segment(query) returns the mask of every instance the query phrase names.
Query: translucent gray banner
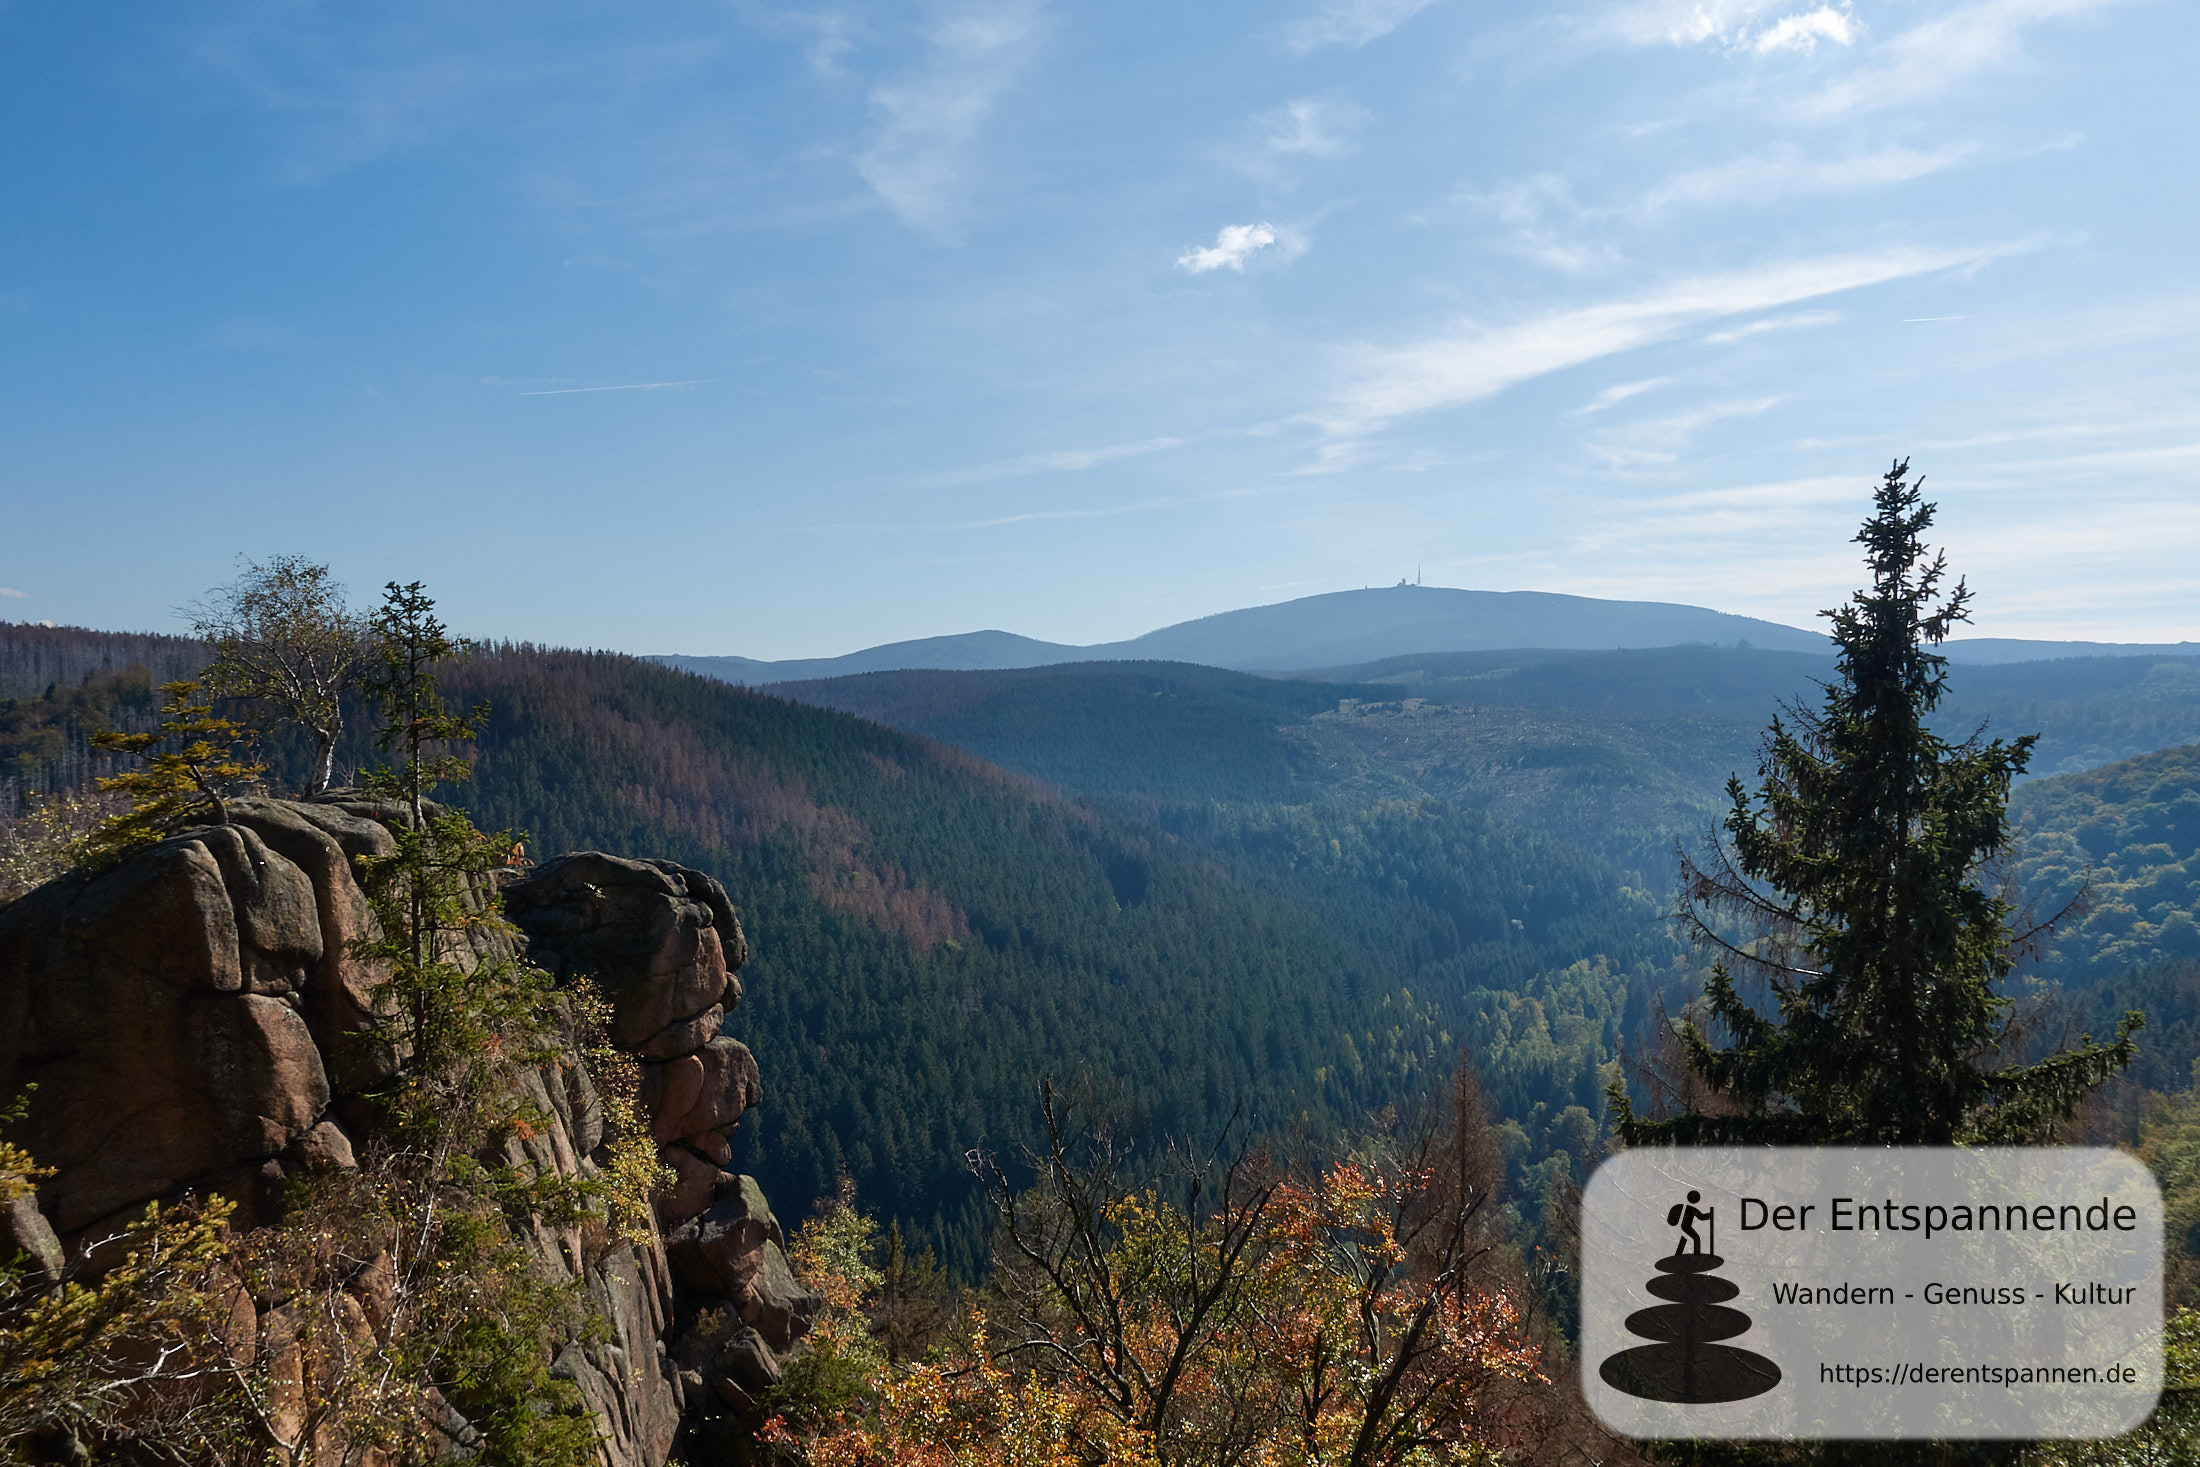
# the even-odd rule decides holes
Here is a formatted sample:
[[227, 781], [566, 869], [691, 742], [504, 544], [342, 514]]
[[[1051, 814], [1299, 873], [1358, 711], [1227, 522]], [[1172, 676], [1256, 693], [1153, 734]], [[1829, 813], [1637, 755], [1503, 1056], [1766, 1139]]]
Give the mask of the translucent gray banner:
[[2161, 1388], [2162, 1199], [2150, 1172], [2130, 1155], [2107, 1149], [1642, 1148], [1608, 1159], [1590, 1179], [1583, 1201], [1582, 1362], [1584, 1390], [1595, 1413], [1613, 1430], [1639, 1438], [2101, 1438], [2133, 1429], [2150, 1414]]

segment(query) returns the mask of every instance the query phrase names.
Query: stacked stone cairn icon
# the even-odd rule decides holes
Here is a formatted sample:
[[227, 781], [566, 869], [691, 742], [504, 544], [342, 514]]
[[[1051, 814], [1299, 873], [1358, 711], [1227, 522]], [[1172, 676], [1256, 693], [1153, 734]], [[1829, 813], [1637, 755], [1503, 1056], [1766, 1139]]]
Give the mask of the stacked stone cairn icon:
[[1657, 1275], [1646, 1283], [1647, 1292], [1667, 1302], [1629, 1314], [1624, 1324], [1630, 1333], [1656, 1342], [1620, 1351], [1603, 1361], [1599, 1374], [1608, 1385], [1642, 1399], [1688, 1404], [1711, 1404], [1749, 1399], [1773, 1388], [1782, 1379], [1778, 1365], [1761, 1355], [1720, 1342], [1748, 1333], [1752, 1323], [1748, 1315], [1725, 1304], [1740, 1292], [1732, 1282], [1715, 1276], [1724, 1259], [1713, 1253], [1681, 1253], [1658, 1260]]

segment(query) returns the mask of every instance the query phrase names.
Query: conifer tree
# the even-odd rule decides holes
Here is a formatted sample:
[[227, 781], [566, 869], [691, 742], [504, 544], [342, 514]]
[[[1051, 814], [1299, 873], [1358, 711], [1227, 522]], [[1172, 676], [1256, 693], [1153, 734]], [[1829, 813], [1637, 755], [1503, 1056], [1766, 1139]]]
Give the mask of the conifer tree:
[[[1798, 706], [1772, 723], [1763, 746], [1757, 792], [1730, 778], [1723, 837], [1702, 863], [1683, 857], [1682, 923], [1717, 956], [1703, 1008], [1731, 1042], [1722, 1047], [1693, 1020], [1682, 1031], [1687, 1068], [1709, 1086], [1720, 1115], [1696, 1110], [1660, 1122], [1637, 1119], [1615, 1086], [1614, 1115], [1626, 1143], [1926, 1144], [2041, 1140], [2091, 1089], [2130, 1063], [2140, 1015], [2127, 1015], [2112, 1042], [2084, 1044], [2031, 1065], [1998, 1064], [2010, 1004], [1999, 988], [2015, 962], [2011, 903], [1982, 884], [1983, 869], [2009, 842], [2008, 787], [2028, 762], [2034, 738], [1947, 741], [1927, 723], [1947, 684], [1947, 660], [1934, 649], [1967, 614], [1970, 592], [1961, 581], [1943, 594], [1946, 560], [1923, 544], [1935, 511], [1909, 480], [1906, 459], [1887, 472], [1860, 534], [1872, 583], [1828, 616], [1838, 649], [1837, 674], [1816, 710]], [[1763, 998], [1737, 983], [1736, 970], [1763, 981]]]
[[227, 799], [256, 779], [266, 768], [248, 754], [249, 732], [226, 718], [216, 717], [210, 702], [202, 702], [199, 683], [177, 680], [161, 686], [166, 699], [158, 732], [132, 734], [110, 731], [91, 734], [91, 746], [108, 752], [134, 754], [144, 766], [96, 781], [99, 789], [126, 798], [128, 807], [105, 822], [92, 834], [89, 850], [96, 854], [112, 853], [160, 839], [181, 825], [201, 820], [228, 824]]

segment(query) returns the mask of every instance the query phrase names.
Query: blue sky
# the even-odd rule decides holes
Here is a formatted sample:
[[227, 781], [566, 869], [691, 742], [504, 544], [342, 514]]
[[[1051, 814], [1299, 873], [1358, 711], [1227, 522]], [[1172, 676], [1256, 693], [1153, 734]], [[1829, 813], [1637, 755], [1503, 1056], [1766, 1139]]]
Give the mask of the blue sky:
[[96, 6], [0, 2], [0, 617], [160, 629], [245, 553], [323, 558], [364, 597], [387, 578], [424, 579], [464, 631], [644, 651], [801, 656], [991, 626], [1071, 643], [1114, 639], [1208, 612], [1423, 574], [1429, 584], [1681, 600], [1803, 624], [1855, 583], [1854, 527], [1887, 460], [1909, 454], [1942, 507], [1940, 537], [1977, 591], [1978, 634], [2153, 640], [2200, 636], [2200, 168], [2200, 6], [2145, 0], [1597, 0], [1572, 5], [1369, 0], [1207, 5], [979, 0], [900, 5], [295, 3]]

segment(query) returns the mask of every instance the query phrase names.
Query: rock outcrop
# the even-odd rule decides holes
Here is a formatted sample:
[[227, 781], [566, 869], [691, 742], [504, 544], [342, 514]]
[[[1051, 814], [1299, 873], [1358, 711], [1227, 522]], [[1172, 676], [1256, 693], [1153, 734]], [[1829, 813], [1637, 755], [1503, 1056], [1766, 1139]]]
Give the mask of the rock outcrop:
[[[17, 1203], [0, 1222], [0, 1245], [54, 1271], [155, 1201], [195, 1192], [229, 1196], [247, 1225], [277, 1218], [283, 1181], [318, 1166], [353, 1167], [363, 1112], [353, 1100], [402, 1060], [377, 1016], [382, 974], [357, 954], [375, 919], [353, 872], [357, 858], [388, 853], [403, 809], [340, 790], [310, 802], [235, 801], [230, 824], [190, 829], [96, 873], [66, 876], [0, 910], [0, 1098], [37, 1086], [18, 1138], [54, 1173], [41, 1184], [35, 1211]], [[579, 1282], [608, 1329], [565, 1346], [554, 1369], [575, 1381], [601, 1420], [605, 1467], [655, 1467], [669, 1457], [684, 1418], [746, 1413], [820, 1306], [788, 1270], [780, 1228], [754, 1180], [726, 1171], [732, 1130], [763, 1093], [753, 1055], [718, 1029], [738, 1000], [747, 944], [725, 891], [713, 878], [675, 864], [582, 853], [510, 876], [504, 900], [535, 961], [565, 979], [587, 976], [611, 999], [613, 1041], [642, 1064], [641, 1105], [679, 1186], [659, 1204], [661, 1231], [647, 1242], [584, 1251], [579, 1238], [541, 1227], [529, 1241], [542, 1269]], [[507, 1145], [546, 1172], [589, 1173], [604, 1142], [604, 1116], [585, 1066], [577, 1058], [519, 1077], [552, 1125]], [[262, 1341], [280, 1335], [280, 1320], [255, 1321]]]
[[[505, 911], [526, 932], [532, 958], [564, 981], [587, 977], [610, 1001], [612, 1039], [641, 1059], [641, 1105], [677, 1185], [659, 1204], [675, 1287], [676, 1327], [668, 1342], [695, 1416], [705, 1401], [724, 1403], [739, 1417], [751, 1416], [756, 1382], [778, 1379], [781, 1357], [806, 1333], [823, 1300], [795, 1280], [783, 1252], [784, 1236], [755, 1180], [724, 1170], [731, 1157], [730, 1133], [762, 1094], [758, 1067], [747, 1046], [718, 1032], [724, 1015], [742, 998], [736, 970], [748, 958], [747, 942], [723, 888], [711, 877], [669, 862], [580, 853], [551, 860], [505, 889]], [[756, 1337], [738, 1349], [718, 1338], [728, 1318]]]

